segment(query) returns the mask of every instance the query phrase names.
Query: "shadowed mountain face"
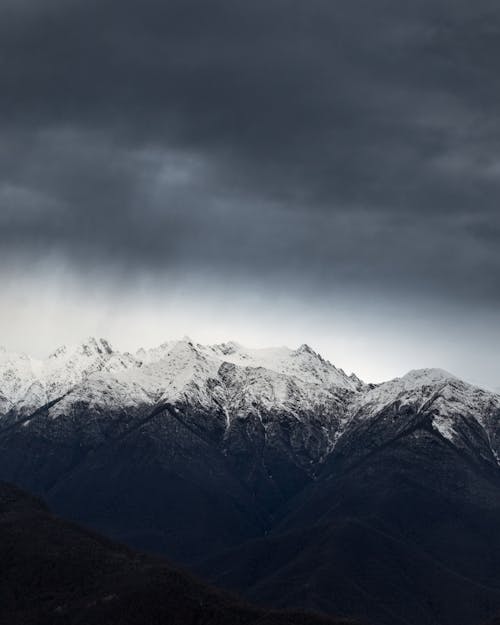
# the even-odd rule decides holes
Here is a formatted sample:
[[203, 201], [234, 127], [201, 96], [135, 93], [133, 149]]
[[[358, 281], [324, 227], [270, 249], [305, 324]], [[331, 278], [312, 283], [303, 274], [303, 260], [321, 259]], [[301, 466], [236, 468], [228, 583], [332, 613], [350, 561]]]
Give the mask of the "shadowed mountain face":
[[0, 422], [0, 476], [45, 496], [58, 512], [77, 519], [140, 548], [162, 551], [186, 563], [263, 533], [280, 507], [311, 481], [317, 466], [327, 455], [346, 414], [347, 404], [363, 383], [331, 365], [305, 345], [295, 351], [286, 349], [246, 350], [235, 344], [199, 346], [186, 339], [133, 355], [114, 353], [107, 342], [92, 340], [78, 348], [57, 350], [46, 362], [33, 362], [27, 357], [4, 354], [3, 384], [6, 412]]
[[500, 603], [500, 541], [498, 535], [500, 516], [500, 485], [498, 477], [488, 466], [468, 462], [447, 443], [424, 429], [416, 429], [359, 460], [334, 455], [317, 481], [291, 502], [281, 520], [266, 537], [224, 553], [204, 564], [202, 569], [215, 583], [244, 592], [249, 597], [278, 605], [313, 606], [332, 613], [349, 614], [386, 624], [479, 624], [497, 610]]
[[374, 387], [345, 374], [305, 345], [298, 349], [248, 350], [234, 343], [214, 346], [195, 345], [187, 339], [133, 355], [114, 352], [107, 342], [93, 341], [74, 349], [59, 350], [45, 364], [6, 354], [0, 372], [5, 408], [0, 423], [0, 476], [44, 496], [57, 511], [131, 545], [163, 553], [195, 570], [213, 583], [243, 593], [247, 598], [267, 605], [316, 609], [381, 625], [478, 625], [500, 611], [500, 396], [472, 386], [441, 370], [413, 371], [402, 377]]
[[13, 625], [152, 625], [156, 623], [213, 625], [341, 625], [341, 621], [302, 613], [263, 611], [238, 602], [231, 597], [204, 586], [189, 576], [169, 566], [161, 560], [142, 555], [52, 516], [40, 501], [5, 483], [0, 483], [0, 555], [2, 566], [0, 581], [0, 622]]

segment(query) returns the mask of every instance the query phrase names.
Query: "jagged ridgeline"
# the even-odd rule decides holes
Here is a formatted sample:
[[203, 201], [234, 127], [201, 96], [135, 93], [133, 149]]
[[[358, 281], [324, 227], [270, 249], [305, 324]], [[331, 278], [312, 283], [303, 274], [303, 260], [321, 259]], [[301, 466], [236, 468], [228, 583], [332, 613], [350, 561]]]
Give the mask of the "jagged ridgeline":
[[437, 369], [418, 370], [384, 384], [370, 385], [340, 370], [305, 345], [294, 351], [286, 348], [247, 349], [235, 343], [205, 346], [184, 339], [132, 354], [117, 352], [106, 341], [91, 339], [81, 346], [60, 349], [44, 361], [0, 351], [0, 477], [44, 496], [55, 510], [133, 546], [164, 553], [220, 585], [245, 593], [251, 599], [282, 607], [297, 606], [363, 618], [376, 625], [477, 625], [500, 609], [500, 471], [497, 460], [500, 449], [500, 397]]

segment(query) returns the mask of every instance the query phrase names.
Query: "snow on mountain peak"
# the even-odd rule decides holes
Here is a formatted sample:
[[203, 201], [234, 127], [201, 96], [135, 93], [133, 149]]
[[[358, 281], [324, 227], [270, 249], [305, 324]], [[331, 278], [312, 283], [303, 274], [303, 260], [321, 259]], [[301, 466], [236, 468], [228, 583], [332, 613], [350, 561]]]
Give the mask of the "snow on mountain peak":
[[61, 414], [75, 401], [91, 401], [105, 409], [113, 404], [135, 406], [150, 402], [174, 403], [180, 401], [203, 407], [208, 410], [233, 409], [237, 412], [266, 410], [329, 415], [335, 405], [339, 406], [342, 424], [339, 436], [350, 420], [366, 419], [393, 404], [419, 409], [432, 407], [435, 429], [450, 438], [456, 430], [448, 415], [475, 415], [488, 405], [492, 395], [468, 385], [443, 369], [416, 369], [399, 378], [374, 386], [365, 384], [354, 374], [348, 375], [305, 344], [294, 350], [286, 347], [247, 348], [233, 341], [212, 345], [195, 344], [189, 337], [170, 341], [151, 349], [139, 349], [135, 355], [115, 351], [105, 339], [90, 337], [79, 345], [59, 348], [45, 360], [36, 360], [24, 355], [10, 354], [4, 350], [0, 351], [0, 416], [16, 409], [18, 414], [26, 414], [55, 399], [67, 396], [53, 414]]
[[83, 356], [89, 358], [100, 356], [107, 357], [115, 352], [108, 341], [102, 338], [89, 337], [82, 343], [74, 345], [62, 345], [51, 354], [50, 354], [49, 359], [54, 360], [69, 358], [74, 358], [78, 356]]
[[[340, 389], [344, 392], [357, 392], [363, 384], [354, 376], [349, 376], [324, 359], [309, 346], [305, 344], [294, 350], [284, 347], [262, 348], [246, 348], [234, 341], [208, 346], [196, 344], [188, 337], [170, 341], [151, 349], [139, 349], [135, 355], [115, 351], [105, 339], [90, 337], [78, 345], [60, 347], [45, 360], [39, 361], [16, 355], [8, 360], [14, 363], [0, 370], [1, 395], [8, 397], [0, 408], [1, 415], [17, 404], [28, 410], [42, 405], [77, 389], [85, 381], [81, 393], [86, 394], [90, 383], [98, 388], [105, 383], [103, 379], [107, 376], [111, 385], [123, 384], [138, 385], [143, 389], [137, 396], [143, 398], [145, 393], [149, 396], [171, 401], [189, 397], [190, 400], [210, 403], [213, 381], [220, 379], [219, 370], [225, 362], [250, 371], [248, 380], [252, 380], [252, 392], [257, 396], [260, 388], [269, 388], [268, 397], [285, 398], [284, 390], [302, 386], [304, 397]], [[7, 360], [4, 353], [0, 362]], [[257, 380], [262, 377], [262, 386]], [[7, 378], [16, 381], [7, 383]], [[285, 380], [293, 382], [291, 387]]]
[[366, 416], [373, 415], [397, 400], [409, 404], [421, 404], [440, 388], [451, 382], [459, 380], [455, 376], [441, 369], [418, 369], [410, 371], [405, 375], [374, 386], [358, 397], [353, 407], [353, 411]]
[[244, 349], [240, 344], [234, 341], [230, 341], [213, 346], [214, 349], [218, 349], [222, 354], [227, 355], [233, 354]]
[[5, 414], [11, 410], [15, 410], [21, 414], [32, 411], [49, 402], [62, 396], [91, 375], [100, 371], [117, 371], [137, 365], [137, 361], [129, 355], [114, 352], [107, 340], [91, 338], [76, 346], [61, 346], [44, 360], [37, 360], [23, 354], [14, 354], [2, 353], [0, 359], [0, 394], [4, 398], [0, 406], [0, 415]]
[[304, 343], [297, 348], [294, 353], [297, 355], [306, 354], [317, 357], [319, 356], [310, 346]]
[[323, 358], [311, 348], [305, 344], [294, 350], [287, 347], [255, 348], [246, 348], [235, 342], [212, 345], [208, 348], [215, 356], [239, 366], [252, 367], [256, 368], [260, 367], [280, 374], [294, 377], [308, 383], [322, 385], [328, 387], [339, 387], [352, 391], [357, 390], [360, 382], [352, 378]]
[[103, 338], [97, 339], [91, 336], [82, 347], [90, 353], [96, 352], [100, 354], [109, 354], [113, 353], [113, 349], [109, 342]]
[[465, 382], [445, 370], [433, 368], [412, 370], [403, 376], [375, 386], [357, 396], [351, 407], [351, 413], [353, 425], [360, 420], [365, 422], [375, 415], [379, 415], [389, 408], [387, 419], [392, 422], [395, 412], [391, 407], [395, 407], [397, 414], [423, 415], [430, 419], [434, 430], [450, 441], [456, 442], [462, 429], [461, 422], [464, 420], [479, 427], [486, 427], [490, 416], [500, 412], [500, 398], [494, 394]]
[[49, 359], [55, 360], [63, 357], [67, 354], [68, 350], [68, 346], [64, 345], [62, 345], [49, 355]]
[[404, 381], [407, 388], [413, 385], [418, 386], [432, 385], [446, 382], [452, 380], [458, 380], [458, 378], [445, 370], [438, 368], [425, 368], [421, 369], [411, 370], [401, 378]]

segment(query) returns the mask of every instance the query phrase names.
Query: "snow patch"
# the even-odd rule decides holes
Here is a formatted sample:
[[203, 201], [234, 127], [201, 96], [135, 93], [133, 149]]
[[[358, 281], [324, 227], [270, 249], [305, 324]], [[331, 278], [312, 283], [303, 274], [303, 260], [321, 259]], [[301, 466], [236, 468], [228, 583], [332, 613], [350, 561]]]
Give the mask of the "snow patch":
[[433, 420], [433, 427], [445, 438], [450, 441], [453, 441], [455, 433], [452, 420], [444, 416], [436, 416]]

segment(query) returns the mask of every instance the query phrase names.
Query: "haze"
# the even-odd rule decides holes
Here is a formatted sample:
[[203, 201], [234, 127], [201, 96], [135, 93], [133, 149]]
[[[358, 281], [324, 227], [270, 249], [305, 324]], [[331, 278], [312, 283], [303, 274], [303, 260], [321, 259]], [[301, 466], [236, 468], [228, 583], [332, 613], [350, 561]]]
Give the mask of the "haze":
[[338, 365], [370, 381], [384, 380], [416, 367], [442, 367], [483, 386], [500, 387], [500, 318], [500, 80], [496, 63], [500, 53], [500, 9], [497, 2], [377, 0], [324, 1], [240, 0], [122, 0], [24, 0], [0, 5], [0, 75], [3, 93], [0, 103], [0, 342], [9, 348], [41, 354], [89, 335], [107, 336], [118, 348], [131, 349], [188, 334], [202, 343], [233, 339], [251, 346], [308, 343]]

